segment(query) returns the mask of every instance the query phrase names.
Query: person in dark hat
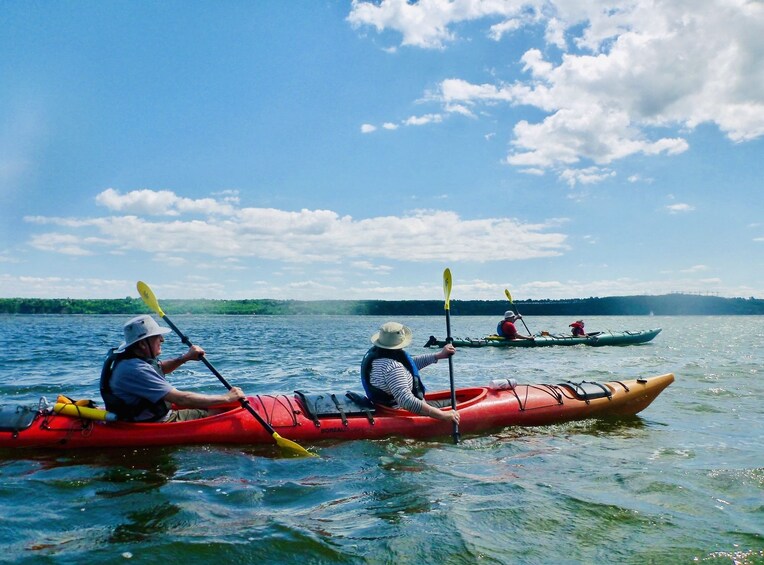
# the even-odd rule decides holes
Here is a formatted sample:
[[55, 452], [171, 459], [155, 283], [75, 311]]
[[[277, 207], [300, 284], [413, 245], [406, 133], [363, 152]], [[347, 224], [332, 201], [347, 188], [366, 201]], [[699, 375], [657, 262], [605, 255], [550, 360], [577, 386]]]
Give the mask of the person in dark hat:
[[[131, 319], [123, 326], [124, 340], [108, 359], [101, 376], [101, 393], [108, 411], [116, 413], [120, 420], [139, 422], [169, 422], [191, 420], [207, 416], [209, 406], [233, 402], [245, 398], [243, 391], [236, 386], [223, 394], [210, 395], [178, 390], [167, 382], [166, 376], [188, 361], [199, 360], [204, 356], [204, 349], [193, 344], [183, 356], [159, 361], [165, 334], [172, 330], [161, 326], [149, 315], [142, 315]], [[178, 410], [171, 409], [173, 404], [185, 407]]]
[[396, 322], [387, 322], [381, 326], [379, 330], [370, 337], [373, 347], [368, 350], [362, 362], [361, 369], [362, 383], [369, 399], [376, 403], [396, 408], [401, 408], [416, 414], [428, 416], [435, 419], [452, 422], [458, 425], [460, 418], [457, 410], [442, 410], [427, 403], [424, 398], [425, 388], [419, 375], [419, 370], [442, 359], [446, 359], [457, 351], [452, 344], [446, 344], [439, 353], [419, 355], [413, 358], [403, 349], [411, 343], [413, 336], [412, 331], [408, 327]]

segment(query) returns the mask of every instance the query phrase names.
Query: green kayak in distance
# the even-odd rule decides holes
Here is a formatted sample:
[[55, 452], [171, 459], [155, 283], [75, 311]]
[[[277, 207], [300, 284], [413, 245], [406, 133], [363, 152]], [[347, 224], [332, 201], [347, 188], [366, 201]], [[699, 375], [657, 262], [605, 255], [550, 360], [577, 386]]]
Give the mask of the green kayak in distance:
[[[605, 346], [615, 346], [641, 344], [651, 341], [661, 332], [662, 328], [632, 331], [612, 331], [592, 332], [586, 337], [575, 337], [571, 335], [542, 333], [534, 336], [534, 340], [519, 339], [515, 340], [508, 340], [495, 334], [479, 338], [453, 338], [452, 342], [455, 347], [535, 347], [584, 345], [600, 347]], [[424, 347], [443, 347], [448, 341], [438, 339], [431, 335]]]

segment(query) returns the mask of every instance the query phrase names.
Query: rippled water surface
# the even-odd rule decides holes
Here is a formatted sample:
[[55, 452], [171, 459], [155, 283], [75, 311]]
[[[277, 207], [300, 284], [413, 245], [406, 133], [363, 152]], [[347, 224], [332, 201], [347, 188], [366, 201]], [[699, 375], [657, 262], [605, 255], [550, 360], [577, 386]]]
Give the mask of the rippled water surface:
[[[587, 330], [664, 328], [654, 342], [638, 346], [593, 348], [584, 346], [529, 349], [460, 349], [453, 362], [457, 386], [481, 385], [499, 376], [512, 376], [520, 382], [555, 382], [564, 378], [623, 379], [674, 372], [677, 380], [637, 418], [615, 422], [588, 421], [532, 429], [508, 428], [452, 445], [447, 438], [430, 441], [401, 440], [338, 442], [310, 446], [321, 458], [284, 459], [274, 447], [204, 447], [66, 452], [0, 452], [0, 561], [18, 563], [124, 562], [415, 563], [764, 563], [764, 426], [762, 352], [764, 345], [764, 317], [587, 317]], [[372, 317], [248, 317], [170, 315], [176, 324], [208, 352], [208, 358], [231, 382], [251, 393], [360, 390], [358, 367], [371, 333], [387, 319]], [[0, 316], [0, 394], [4, 406], [37, 402], [42, 395], [98, 399], [98, 375], [105, 350], [120, 343], [122, 316]], [[188, 364], [170, 377], [176, 387], [205, 392], [219, 392], [221, 385], [200, 363]], [[430, 335], [445, 336], [445, 319], [435, 317], [399, 318], [415, 331], [414, 355]], [[453, 336], [478, 337], [494, 330], [496, 319], [453, 316], [451, 322]], [[448, 388], [448, 363], [440, 363], [422, 371], [429, 390]], [[565, 332], [569, 319], [546, 317], [525, 320], [532, 331]], [[177, 355], [185, 349], [175, 336], [168, 336], [164, 356]]]

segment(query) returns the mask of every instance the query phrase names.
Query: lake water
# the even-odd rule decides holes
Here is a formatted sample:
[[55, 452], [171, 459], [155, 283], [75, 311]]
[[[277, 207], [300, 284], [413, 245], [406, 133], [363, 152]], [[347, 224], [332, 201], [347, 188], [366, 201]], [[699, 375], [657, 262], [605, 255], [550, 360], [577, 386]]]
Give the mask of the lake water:
[[[761, 353], [764, 346], [764, 317], [590, 317], [586, 319], [587, 331], [664, 328], [652, 343], [637, 346], [592, 348], [586, 346], [527, 349], [460, 349], [453, 362], [457, 386], [484, 385], [493, 378], [510, 376], [522, 383], [553, 382], [569, 378], [605, 381], [674, 372], [677, 380], [636, 419], [616, 422], [587, 421], [532, 429], [508, 428], [453, 444], [448, 440], [418, 441], [399, 439], [309, 445], [321, 458], [285, 458], [273, 447], [195, 447], [67, 452], [0, 452], [0, 561], [18, 563], [134, 562], [139, 563], [532, 563], [764, 563], [764, 384]], [[374, 317], [240, 317], [168, 315], [195, 343], [204, 347], [215, 368], [248, 393], [360, 391], [358, 367], [372, 334], [385, 319]], [[59, 395], [98, 399], [98, 375], [105, 350], [120, 343], [123, 316], [0, 316], [0, 395], [3, 405], [28, 404]], [[175, 387], [217, 393], [222, 387], [201, 363], [190, 363], [170, 376]], [[444, 317], [400, 317], [415, 333], [412, 355], [428, 351], [421, 347], [430, 335], [445, 336]], [[451, 317], [453, 336], [478, 337], [494, 331], [496, 318]], [[429, 390], [448, 388], [448, 364], [443, 362], [422, 371]], [[527, 318], [531, 331], [566, 332], [568, 318]], [[164, 344], [165, 358], [186, 350], [172, 334]]]

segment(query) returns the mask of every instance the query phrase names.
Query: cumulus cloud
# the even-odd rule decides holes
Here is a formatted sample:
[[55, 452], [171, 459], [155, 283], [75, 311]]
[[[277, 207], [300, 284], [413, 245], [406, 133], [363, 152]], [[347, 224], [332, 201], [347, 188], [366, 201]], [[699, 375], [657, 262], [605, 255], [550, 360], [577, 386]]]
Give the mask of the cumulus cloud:
[[[392, 131], [397, 129], [401, 126], [422, 126], [443, 121], [443, 116], [440, 114], [425, 114], [427, 115], [415, 116], [411, 116], [403, 120], [399, 124], [391, 122], [385, 122], [382, 126], [383, 129]], [[362, 127], [362, 133], [373, 133], [378, 129], [376, 126], [369, 124], [364, 124]]]
[[723, 0], [700, 0], [690, 3], [644, 0], [611, 3], [605, 10], [600, 3], [532, 0], [431, 0], [411, 4], [405, 0], [383, 0], [376, 2], [354, 0], [348, 20], [357, 30], [369, 25], [377, 30], [400, 34], [402, 46], [444, 50], [461, 39], [456, 30], [474, 29], [459, 24], [477, 21], [491, 40], [500, 41], [529, 25], [545, 25], [544, 43], [527, 49], [516, 61], [507, 60], [507, 67], [521, 65], [524, 76], [503, 81], [477, 83], [461, 77], [447, 77], [425, 95], [425, 100], [440, 104], [444, 113], [478, 118], [483, 110], [489, 116], [492, 106], [527, 107], [542, 113], [540, 118], [505, 123], [511, 138], [505, 162], [523, 171], [554, 170], [568, 183], [572, 167], [603, 166], [632, 155], [675, 155], [688, 150], [688, 140], [666, 131], [687, 131], [701, 124], [713, 124], [733, 142], [749, 141], [764, 136], [764, 67], [760, 63], [764, 54], [764, 3]]
[[[509, 20], [517, 15], [521, 15], [528, 4], [541, 4], [536, 2], [529, 3], [510, 0], [499, 1], [451, 0], [431, 0], [413, 3], [406, 0], [384, 0], [380, 2], [372, 2], [353, 0], [351, 11], [347, 19], [353, 27], [374, 26], [378, 32], [388, 29], [401, 33], [401, 46], [441, 49], [458, 37], [450, 28], [457, 23], [489, 17], [495, 18], [501, 16]], [[489, 32], [498, 38], [514, 24], [504, 22]]]
[[428, 115], [416, 116], [412, 116], [406, 119], [404, 122], [405, 125], [414, 126], [418, 126], [425, 125], [431, 123], [438, 123], [442, 121], [442, 116], [438, 114], [426, 114]]
[[675, 204], [667, 205], [666, 210], [671, 214], [676, 214], [690, 212], [694, 210], [694, 206], [686, 203], [677, 203]]
[[[555, 230], [560, 224], [559, 220], [536, 223], [525, 223], [507, 217], [464, 219], [452, 211], [432, 210], [416, 210], [402, 217], [390, 216], [356, 219], [328, 210], [310, 210], [288, 211], [269, 208], [236, 207], [229, 202], [221, 202], [212, 198], [192, 199], [181, 197], [170, 191], [138, 190], [124, 193], [108, 188], [95, 198], [111, 212], [132, 212], [92, 218], [26, 217], [27, 223], [53, 227], [56, 231], [34, 234], [28, 244], [37, 249], [71, 255], [142, 252], [178, 261], [183, 257], [256, 258], [299, 263], [339, 262], [344, 260], [363, 261], [378, 259], [414, 262], [447, 261], [481, 262], [524, 259], [561, 255], [567, 248], [566, 235]], [[175, 216], [172, 220], [153, 218], [163, 210]], [[449, 245], [443, 245], [444, 234], [448, 234]]]
[[132, 191], [126, 194], [122, 194], [117, 190], [110, 188], [97, 195], [96, 203], [116, 212], [124, 212], [148, 215], [158, 215], [177, 216], [184, 213], [213, 214], [230, 214], [233, 209], [231, 205], [236, 203], [238, 199], [227, 194], [221, 201], [212, 198], [196, 199], [183, 198], [168, 190], [155, 191], [146, 189]]
[[567, 169], [561, 172], [560, 178], [566, 182], [571, 186], [575, 186], [577, 184], [593, 184], [601, 181], [609, 177], [615, 176], [615, 172], [613, 171], [596, 167], [589, 167], [584, 169]]

